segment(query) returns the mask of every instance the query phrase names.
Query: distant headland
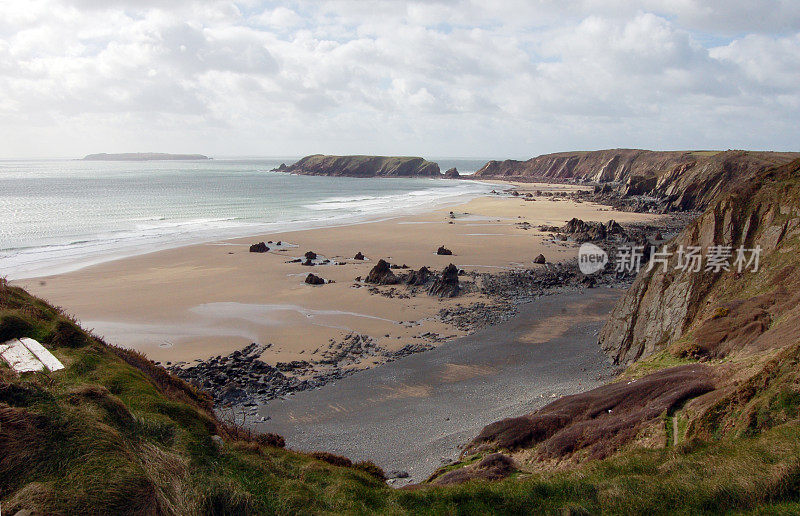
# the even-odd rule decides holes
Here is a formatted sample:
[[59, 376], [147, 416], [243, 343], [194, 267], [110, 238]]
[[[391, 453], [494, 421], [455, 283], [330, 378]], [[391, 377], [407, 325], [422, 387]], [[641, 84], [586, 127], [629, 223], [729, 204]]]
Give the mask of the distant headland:
[[284, 172], [306, 175], [345, 176], [352, 177], [442, 177], [437, 163], [431, 162], [419, 157], [396, 157], [356, 155], [340, 156], [316, 154], [307, 156], [290, 166], [283, 164], [274, 170]]
[[95, 161], [144, 161], [167, 160], [207, 160], [212, 159], [207, 156], [200, 154], [180, 154], [158, 153], [118, 153], [114, 154], [104, 153], [86, 155], [82, 160]]

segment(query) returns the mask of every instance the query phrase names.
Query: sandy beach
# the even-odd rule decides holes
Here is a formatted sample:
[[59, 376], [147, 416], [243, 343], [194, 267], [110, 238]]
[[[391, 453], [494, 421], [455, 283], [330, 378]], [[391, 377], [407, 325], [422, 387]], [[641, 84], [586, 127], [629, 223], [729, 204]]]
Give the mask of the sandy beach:
[[[182, 247], [108, 262], [68, 273], [13, 282], [63, 308], [109, 342], [143, 351], [151, 359], [165, 363], [187, 362], [230, 353], [253, 342], [269, 346], [262, 359], [266, 362], [319, 359], [330, 344], [353, 332], [371, 336], [383, 349], [394, 350], [436, 334], [433, 344], [464, 335], [463, 331], [440, 321], [436, 314], [444, 307], [470, 304], [485, 299], [474, 291], [450, 300], [423, 295], [386, 297], [354, 279], [365, 276], [380, 258], [415, 269], [425, 265], [436, 273], [452, 262], [465, 271], [494, 272], [533, 265], [531, 260], [541, 252], [552, 263], [576, 256], [576, 244], [553, 242], [551, 236], [536, 229], [540, 224], [561, 225], [575, 216], [587, 221], [616, 220], [621, 223], [652, 220], [655, 215], [611, 211], [607, 206], [542, 196], [529, 201], [507, 195], [487, 195], [456, 205], [437, 208], [428, 212], [351, 225], [264, 235]], [[572, 189], [566, 185], [498, 183], [497, 191], [514, 187], [521, 193]], [[340, 264], [309, 267], [291, 261], [310, 251]], [[282, 242], [264, 254], [249, 252], [249, 245], [262, 241]], [[309, 271], [333, 283], [313, 287], [303, 282]], [[436, 251], [441, 244], [454, 252], [452, 256], [437, 256]], [[353, 260], [355, 253], [362, 252], [368, 260]], [[368, 357], [355, 368], [370, 365]]]
[[[324, 388], [296, 393], [283, 399], [272, 400], [258, 408], [258, 415], [270, 419], [256, 423], [256, 416], [247, 420], [258, 431], [279, 433], [287, 439], [287, 446], [302, 450], [325, 450], [344, 455], [354, 460], [371, 460], [388, 471], [406, 471], [410, 477], [391, 481], [396, 486], [423, 481], [439, 467], [458, 457], [461, 445], [476, 436], [484, 425], [503, 418], [534, 411], [556, 398], [590, 389], [603, 383], [613, 372], [610, 362], [596, 344], [597, 334], [615, 301], [622, 292], [618, 289], [600, 288], [547, 296], [524, 306], [516, 318], [444, 344], [431, 351], [406, 357], [386, 365], [357, 373]], [[546, 342], [537, 338], [544, 326], [550, 329]]]

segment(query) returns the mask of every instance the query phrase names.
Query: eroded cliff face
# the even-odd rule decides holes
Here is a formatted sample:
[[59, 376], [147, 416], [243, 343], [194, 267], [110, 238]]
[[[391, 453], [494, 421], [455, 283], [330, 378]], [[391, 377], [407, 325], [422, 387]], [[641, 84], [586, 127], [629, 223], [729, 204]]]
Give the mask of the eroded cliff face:
[[476, 173], [474, 177], [526, 177], [565, 180], [573, 179], [604, 183], [615, 183], [616, 191], [621, 195], [648, 195], [664, 199], [670, 207], [684, 210], [703, 209], [717, 196], [728, 188], [751, 179], [770, 167], [783, 164], [800, 157], [798, 153], [753, 152], [749, 151], [653, 151], [633, 149], [614, 149], [597, 151], [558, 153], [539, 156], [526, 161], [490, 161]]
[[[682, 346], [690, 350], [698, 347], [694, 330], [713, 317], [715, 309], [727, 312], [726, 303], [772, 293], [775, 307], [780, 307], [790, 293], [781, 291], [800, 281], [797, 252], [800, 248], [800, 159], [786, 165], [763, 172], [718, 200], [668, 245], [671, 256], [666, 266], [656, 262], [650, 271], [643, 269], [630, 289], [617, 304], [600, 335], [600, 344], [616, 363], [627, 364], [670, 346]], [[707, 270], [705, 258], [710, 246], [730, 246], [733, 253], [730, 270]], [[678, 248], [691, 246], [701, 247], [704, 259], [700, 272], [680, 267]], [[749, 249], [762, 248], [758, 272], [746, 267], [740, 272], [734, 262], [739, 246]], [[744, 324], [764, 324], [762, 314], [756, 310]], [[776, 310], [766, 311], [767, 318], [777, 316]]]
[[438, 164], [426, 160], [420, 157], [396, 157], [352, 155], [348, 156], [318, 155], [307, 156], [290, 166], [281, 168], [282, 171], [296, 174], [359, 177], [442, 177]]

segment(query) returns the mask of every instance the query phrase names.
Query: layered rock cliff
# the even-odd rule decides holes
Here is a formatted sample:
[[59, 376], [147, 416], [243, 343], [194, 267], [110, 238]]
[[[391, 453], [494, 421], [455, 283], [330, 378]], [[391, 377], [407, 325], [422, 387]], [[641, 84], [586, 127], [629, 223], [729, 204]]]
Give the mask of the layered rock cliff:
[[438, 164], [426, 160], [420, 157], [396, 157], [352, 155], [348, 156], [318, 155], [307, 156], [290, 166], [282, 167], [278, 170], [296, 174], [357, 177], [442, 177]]
[[536, 178], [546, 180], [574, 180], [613, 184], [617, 193], [624, 196], [645, 195], [663, 199], [670, 208], [685, 210], [703, 209], [718, 195], [729, 187], [748, 180], [772, 166], [783, 164], [800, 157], [800, 153], [755, 152], [751, 151], [653, 151], [633, 149], [613, 149], [597, 151], [556, 153], [539, 156], [526, 161], [491, 161], [474, 174], [476, 178], [498, 177]]
[[[760, 346], [769, 342], [755, 342], [787, 308], [787, 301], [792, 299], [791, 287], [800, 285], [800, 271], [797, 253], [800, 249], [800, 159], [756, 174], [751, 180], [737, 186], [729, 193], [721, 196], [692, 224], [667, 245], [670, 256], [665, 269], [663, 262], [655, 263], [651, 270], [643, 270], [629, 290], [616, 305], [600, 336], [601, 347], [618, 363], [627, 364], [668, 347], [678, 354], [718, 357], [722, 351], [716, 348], [738, 346], [737, 342]], [[714, 245], [730, 249], [729, 270], [709, 268], [708, 257]], [[757, 272], [753, 263], [740, 269], [736, 261], [739, 247], [747, 250], [761, 248]], [[680, 248], [687, 249], [699, 246], [703, 258], [700, 270], [681, 266], [687, 263], [685, 253], [681, 262]], [[747, 251], [743, 257], [749, 262], [754, 253]]]

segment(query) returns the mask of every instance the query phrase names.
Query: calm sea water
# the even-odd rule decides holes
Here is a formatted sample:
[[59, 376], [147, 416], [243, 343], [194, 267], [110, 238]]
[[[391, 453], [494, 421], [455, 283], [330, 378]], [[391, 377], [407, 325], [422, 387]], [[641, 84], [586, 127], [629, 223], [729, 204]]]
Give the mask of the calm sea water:
[[[73, 160], [0, 161], [0, 275], [12, 279], [57, 273], [120, 257], [198, 242], [274, 231], [350, 223], [417, 211], [487, 192], [492, 186], [476, 182], [427, 179], [362, 179], [300, 176], [269, 172], [282, 162], [292, 163], [295, 159], [216, 159], [211, 161], [183, 162], [96, 162]], [[437, 161], [443, 170], [455, 165], [465, 173], [476, 171], [486, 161], [442, 159]]]

